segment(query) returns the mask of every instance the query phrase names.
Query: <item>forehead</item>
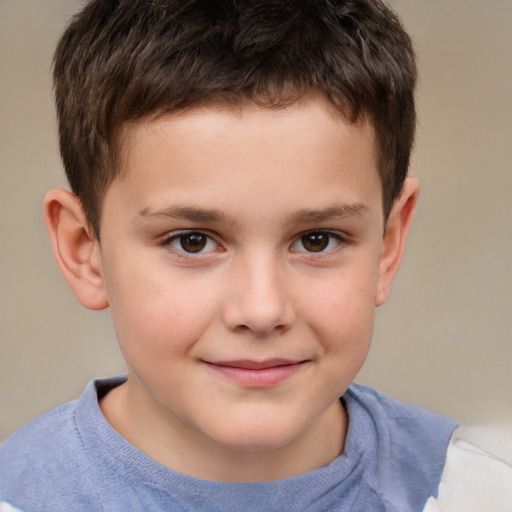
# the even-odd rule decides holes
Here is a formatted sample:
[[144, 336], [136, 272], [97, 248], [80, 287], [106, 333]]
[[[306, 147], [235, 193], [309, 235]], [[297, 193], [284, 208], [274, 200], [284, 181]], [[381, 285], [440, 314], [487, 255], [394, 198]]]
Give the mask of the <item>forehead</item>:
[[[328, 132], [344, 133], [352, 139], [352, 144], [365, 144], [360, 149], [369, 156], [373, 156], [377, 164], [377, 147], [374, 127], [368, 115], [363, 112], [352, 120], [353, 114], [344, 112], [336, 108], [320, 94], [313, 93], [291, 103], [273, 107], [258, 104], [242, 99], [232, 104], [219, 101], [207, 105], [153, 115], [131, 122], [127, 122], [122, 125], [117, 139], [119, 154], [121, 158], [120, 170], [126, 170], [127, 164], [133, 156], [133, 148], [142, 138], [146, 143], [150, 137], [156, 141], [166, 130], [169, 135], [173, 133], [177, 140], [190, 134], [190, 143], [195, 136], [198, 144], [201, 144], [200, 138], [222, 132], [240, 137], [266, 133], [273, 139], [284, 139], [291, 135], [297, 140], [303, 136], [314, 142], [314, 132], [319, 135], [318, 139]], [[330, 140], [327, 136], [324, 141], [329, 145]]]
[[120, 140], [121, 172], [111, 188], [122, 190], [131, 203], [146, 211], [179, 203], [186, 206], [199, 200], [207, 208], [233, 207], [244, 202], [248, 213], [262, 216], [266, 210], [291, 216], [296, 210], [307, 208], [325, 208], [329, 203], [360, 203], [364, 201], [381, 208], [380, 178], [378, 174], [373, 125], [363, 118], [352, 123], [334, 111], [323, 100], [308, 98], [285, 108], [271, 109], [250, 104], [234, 107], [212, 106], [163, 115], [155, 119], [141, 121], [125, 126]]

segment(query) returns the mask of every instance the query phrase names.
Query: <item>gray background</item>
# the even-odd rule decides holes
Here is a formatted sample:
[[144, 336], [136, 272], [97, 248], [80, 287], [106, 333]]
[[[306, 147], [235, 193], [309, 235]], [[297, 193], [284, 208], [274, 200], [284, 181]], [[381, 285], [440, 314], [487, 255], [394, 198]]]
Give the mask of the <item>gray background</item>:
[[[420, 204], [404, 265], [387, 304], [378, 310], [373, 349], [358, 381], [375, 386], [398, 399], [414, 402], [467, 423], [512, 425], [512, 169], [512, 2], [508, 0], [395, 0], [393, 4], [416, 42], [421, 78], [418, 100], [420, 124], [411, 171], [422, 183]], [[58, 155], [50, 76], [51, 56], [58, 37], [79, 2], [68, 0], [0, 0], [0, 441], [26, 421], [64, 401], [76, 397], [90, 378], [124, 371], [107, 312], [90, 312], [79, 306], [56, 269], [42, 219], [41, 201], [49, 187], [66, 185]]]

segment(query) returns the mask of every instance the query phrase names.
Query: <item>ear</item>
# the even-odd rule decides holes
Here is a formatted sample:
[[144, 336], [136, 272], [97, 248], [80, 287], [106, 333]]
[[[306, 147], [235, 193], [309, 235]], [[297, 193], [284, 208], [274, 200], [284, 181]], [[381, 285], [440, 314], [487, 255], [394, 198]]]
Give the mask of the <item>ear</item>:
[[409, 177], [405, 181], [400, 195], [395, 202], [388, 218], [385, 231], [379, 267], [379, 275], [375, 299], [376, 308], [385, 302], [389, 295], [390, 286], [398, 272], [402, 261], [405, 249], [408, 232], [412, 222], [419, 193], [419, 182], [414, 178]]
[[52, 189], [44, 198], [44, 217], [58, 267], [80, 303], [88, 309], [97, 310], [108, 308], [108, 302], [103, 281], [101, 263], [101, 256], [99, 243], [86, 217], [81, 204], [77, 197], [69, 191], [62, 189]]

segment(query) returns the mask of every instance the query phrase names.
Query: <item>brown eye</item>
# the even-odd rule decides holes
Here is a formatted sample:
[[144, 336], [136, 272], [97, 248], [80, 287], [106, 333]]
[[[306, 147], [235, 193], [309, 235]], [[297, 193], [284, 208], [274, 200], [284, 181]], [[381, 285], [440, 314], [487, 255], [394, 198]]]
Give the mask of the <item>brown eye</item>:
[[301, 235], [292, 245], [290, 250], [293, 252], [298, 252], [319, 253], [328, 252], [337, 248], [341, 244], [343, 243], [343, 238], [336, 233], [325, 231], [310, 231]]
[[179, 242], [180, 246], [185, 252], [192, 253], [197, 253], [203, 251], [207, 244], [208, 237], [201, 233], [187, 233], [179, 236]]
[[302, 244], [305, 249], [310, 252], [319, 252], [323, 251], [328, 247], [330, 239], [330, 235], [326, 233], [317, 232], [315, 233], [309, 233], [302, 236], [301, 239]]
[[206, 233], [198, 231], [183, 231], [170, 237], [163, 242], [164, 245], [172, 247], [176, 251], [189, 254], [202, 254], [212, 252], [218, 250], [219, 248], [218, 244]]

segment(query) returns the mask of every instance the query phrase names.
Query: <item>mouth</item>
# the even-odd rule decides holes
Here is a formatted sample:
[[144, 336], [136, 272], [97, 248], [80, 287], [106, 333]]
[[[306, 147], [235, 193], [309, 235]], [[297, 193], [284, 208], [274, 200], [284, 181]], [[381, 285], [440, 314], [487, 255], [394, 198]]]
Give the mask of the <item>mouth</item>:
[[241, 360], [205, 362], [213, 371], [225, 378], [245, 387], [256, 388], [266, 388], [275, 386], [287, 380], [301, 370], [303, 366], [307, 361], [303, 360], [294, 360], [277, 358], [263, 361], [247, 360]]

